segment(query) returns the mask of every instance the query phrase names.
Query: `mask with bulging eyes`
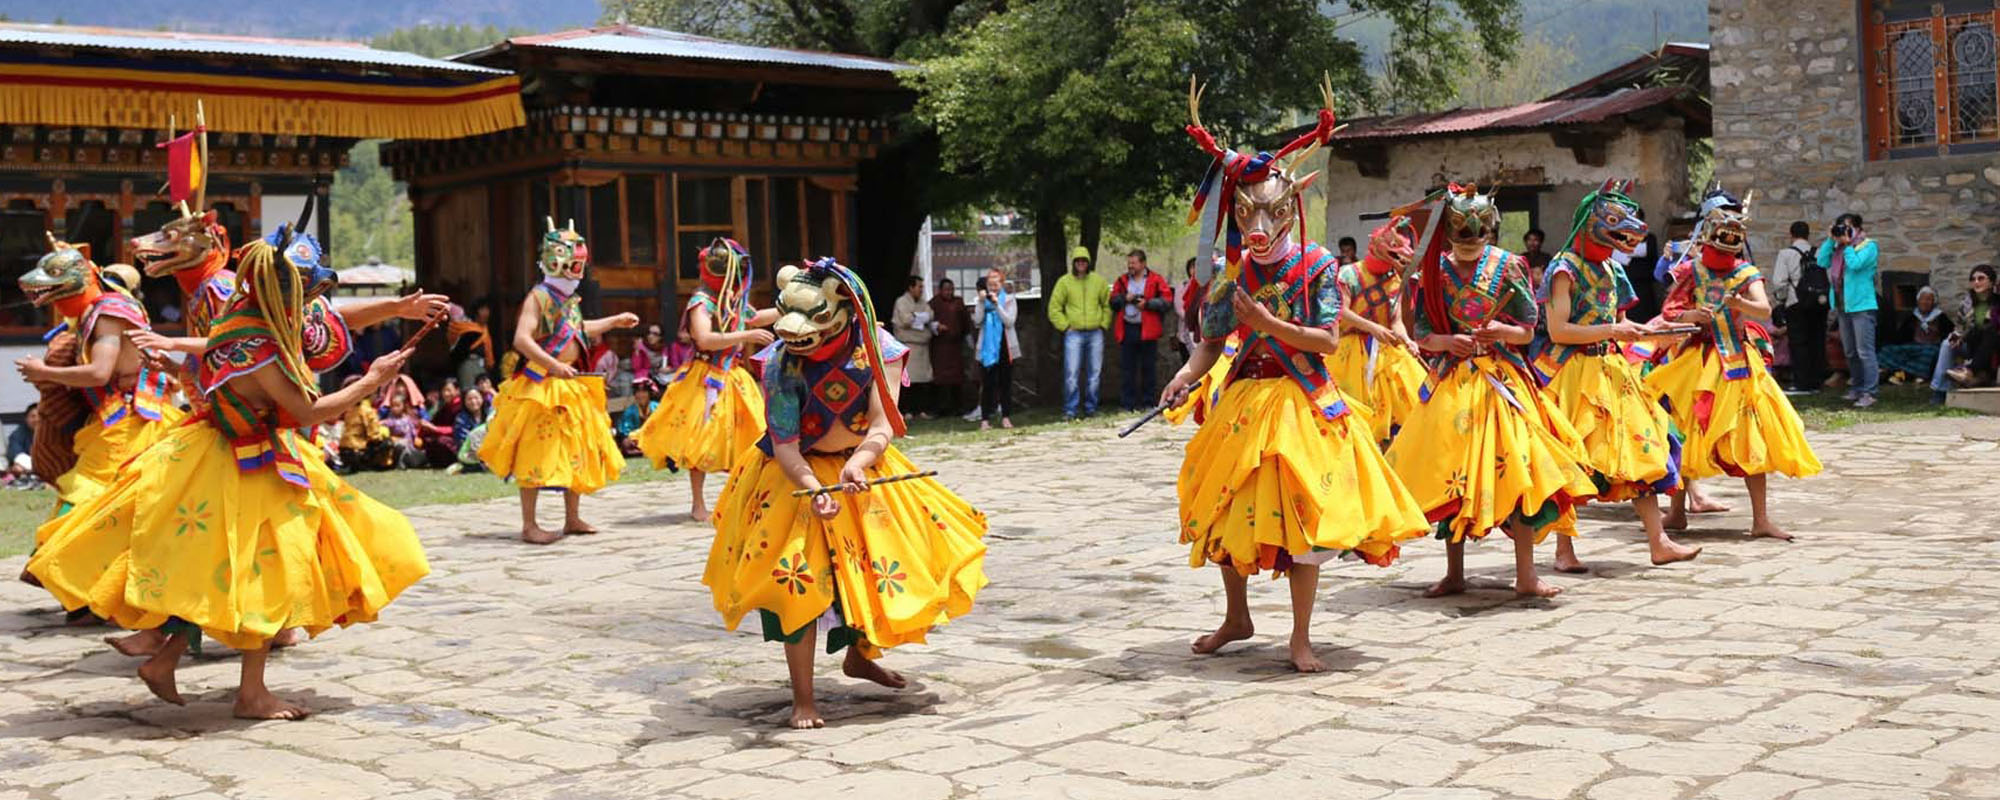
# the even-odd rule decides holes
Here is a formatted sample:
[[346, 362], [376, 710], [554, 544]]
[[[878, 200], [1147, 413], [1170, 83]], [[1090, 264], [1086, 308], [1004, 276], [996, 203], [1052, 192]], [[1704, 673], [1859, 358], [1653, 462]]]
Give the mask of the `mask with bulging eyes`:
[[1318, 176], [1316, 172], [1297, 179], [1281, 169], [1274, 168], [1264, 180], [1240, 185], [1236, 189], [1231, 206], [1231, 212], [1245, 248], [1253, 258], [1260, 262], [1267, 262], [1289, 241], [1301, 212], [1304, 192]]
[[548, 228], [541, 241], [538, 254], [537, 264], [547, 278], [581, 280], [589, 261], [589, 250], [584, 237], [575, 231], [573, 219], [565, 228], [557, 228], [552, 218], [547, 218]]
[[1712, 249], [1732, 254], [1740, 254], [1744, 249], [1747, 238], [1747, 228], [1750, 216], [1746, 208], [1732, 198], [1724, 196], [1721, 201], [1713, 204], [1705, 214], [1701, 224], [1700, 244]]
[[302, 284], [304, 299], [309, 301], [329, 293], [338, 283], [336, 272], [324, 266], [324, 252], [316, 238], [308, 234], [293, 236], [290, 223], [284, 223], [264, 240], [275, 248], [280, 248], [278, 254], [297, 272]]
[[1630, 253], [1643, 243], [1649, 226], [1636, 216], [1636, 205], [1619, 195], [1600, 193], [1592, 207], [1585, 235], [1594, 243], [1608, 247], [1617, 252]]
[[58, 301], [83, 294], [98, 280], [98, 269], [90, 259], [88, 244], [72, 244], [58, 240], [51, 234], [46, 234], [50, 252], [40, 257], [35, 266], [19, 278], [19, 286], [35, 307], [46, 307]]
[[1490, 238], [1499, 227], [1499, 213], [1490, 194], [1480, 194], [1475, 186], [1454, 187], [1445, 203], [1443, 224], [1446, 238], [1455, 256], [1463, 261], [1477, 258], [1490, 243]]
[[135, 260], [147, 276], [162, 277], [206, 263], [211, 252], [229, 253], [230, 241], [226, 230], [218, 223], [216, 211], [210, 210], [198, 215], [188, 213], [183, 205], [181, 216], [166, 223], [157, 232], [133, 238], [129, 242]]
[[778, 291], [775, 304], [780, 316], [773, 328], [788, 352], [803, 356], [812, 355], [828, 343], [837, 340], [853, 323], [853, 310], [838, 278], [831, 275], [815, 276], [813, 270], [788, 264], [780, 270], [777, 276]]

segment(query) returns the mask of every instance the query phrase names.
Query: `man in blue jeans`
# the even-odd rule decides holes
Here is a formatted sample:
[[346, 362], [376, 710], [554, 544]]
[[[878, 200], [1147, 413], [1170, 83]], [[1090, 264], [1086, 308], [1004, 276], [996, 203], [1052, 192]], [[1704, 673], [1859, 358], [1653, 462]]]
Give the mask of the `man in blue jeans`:
[[1840, 216], [1832, 228], [1830, 238], [1822, 243], [1817, 254], [1817, 262], [1827, 266], [1838, 319], [1840, 340], [1849, 366], [1850, 388], [1846, 395], [1856, 408], [1867, 408], [1876, 404], [1879, 385], [1879, 371], [1876, 347], [1878, 245], [1864, 234], [1862, 216], [1848, 212]]
[[1064, 419], [1093, 415], [1097, 410], [1104, 344], [1104, 331], [1110, 323], [1109, 283], [1092, 271], [1090, 250], [1080, 246], [1071, 250], [1071, 272], [1058, 279], [1049, 297], [1048, 316], [1054, 328], [1063, 332], [1065, 397], [1064, 402]]

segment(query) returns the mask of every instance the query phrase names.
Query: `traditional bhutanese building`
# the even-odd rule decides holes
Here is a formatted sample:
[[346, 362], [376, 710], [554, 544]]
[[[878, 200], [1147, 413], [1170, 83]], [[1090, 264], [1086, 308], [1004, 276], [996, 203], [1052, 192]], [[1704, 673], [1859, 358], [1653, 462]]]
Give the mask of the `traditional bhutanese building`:
[[[99, 263], [130, 260], [126, 240], [153, 231], [176, 214], [162, 191], [170, 127], [183, 134], [194, 125], [197, 101], [204, 107], [211, 148], [207, 198], [237, 245], [297, 216], [308, 195], [324, 196], [353, 143], [362, 138], [432, 139], [481, 135], [523, 124], [518, 81], [504, 69], [374, 49], [359, 44], [24, 24], [0, 24], [0, 274], [0, 342], [20, 342], [40, 332], [13, 279], [45, 253], [44, 230], [90, 245]], [[317, 236], [330, 240], [325, 214], [316, 214]]]
[[[446, 141], [398, 141], [384, 147], [383, 159], [410, 188], [416, 220], [418, 274], [428, 283], [469, 298], [487, 298], [501, 329], [512, 326], [506, 315], [540, 277], [532, 262], [547, 218], [575, 225], [589, 240], [593, 266], [582, 292], [591, 313], [635, 312], [644, 320], [675, 325], [683, 299], [699, 284], [695, 253], [716, 237], [734, 237], [754, 255], [758, 296], [769, 297], [773, 269], [811, 256], [831, 256], [852, 264], [864, 237], [915, 236], [921, 213], [903, 228], [869, 221], [892, 203], [860, 203], [862, 177], [889, 143], [888, 119], [913, 103], [897, 77], [905, 64], [849, 55], [757, 47], [638, 26], [621, 25], [515, 37], [455, 59], [461, 63], [518, 73], [528, 122], [520, 128]], [[901, 276], [908, 265], [907, 248], [891, 272]]]

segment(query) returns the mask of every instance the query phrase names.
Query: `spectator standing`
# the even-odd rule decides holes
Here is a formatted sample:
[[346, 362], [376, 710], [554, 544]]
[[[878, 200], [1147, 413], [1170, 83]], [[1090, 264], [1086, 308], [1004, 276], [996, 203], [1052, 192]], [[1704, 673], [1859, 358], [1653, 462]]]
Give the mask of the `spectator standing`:
[[1120, 402], [1125, 411], [1134, 411], [1153, 400], [1157, 381], [1157, 341], [1164, 332], [1164, 313], [1172, 309], [1172, 292], [1164, 277], [1150, 270], [1143, 250], [1134, 249], [1127, 256], [1126, 272], [1112, 284], [1110, 304], [1118, 316], [1113, 333], [1119, 345], [1123, 377]]
[[1545, 232], [1538, 228], [1532, 228], [1523, 235], [1524, 248], [1521, 255], [1527, 262], [1529, 267], [1527, 276], [1531, 292], [1539, 298], [1541, 285], [1552, 256], [1543, 249], [1546, 238]]
[[1805, 221], [1796, 221], [1790, 225], [1788, 246], [1777, 253], [1771, 281], [1775, 320], [1781, 321], [1785, 329], [1791, 368], [1791, 386], [1794, 392], [1816, 392], [1826, 379], [1826, 342], [1829, 282], [1825, 271], [1812, 252], [1808, 238], [1811, 229]]
[[903, 395], [911, 401], [905, 406], [917, 419], [930, 419], [936, 402], [932, 389], [933, 371], [930, 354], [933, 337], [933, 312], [922, 298], [924, 278], [911, 275], [906, 284], [906, 291], [897, 297], [893, 307], [891, 326], [892, 335], [909, 349], [905, 375], [907, 384]]
[[1104, 346], [1103, 330], [1110, 325], [1109, 284], [1093, 271], [1089, 249], [1079, 246], [1072, 250], [1070, 272], [1057, 280], [1048, 302], [1048, 316], [1053, 326], [1063, 333], [1064, 371], [1064, 418], [1069, 419], [1092, 416], [1097, 409]]
[[1015, 326], [1018, 310], [1016, 299], [1006, 290], [1003, 273], [993, 268], [980, 285], [976, 302], [978, 310], [973, 319], [978, 358], [983, 368], [981, 382], [981, 430], [989, 430], [993, 419], [997, 417], [1002, 428], [1013, 428], [1010, 417], [1012, 406], [1012, 365], [1021, 355]]
[[2000, 353], [2000, 303], [1995, 299], [1996, 271], [1992, 265], [1982, 264], [1973, 268], [1968, 280], [1968, 293], [1959, 301], [1954, 319], [1955, 329], [1942, 346], [1932, 384], [1935, 399], [1942, 401], [1942, 395], [1952, 388], [1952, 382], [1962, 387], [1984, 386], [1992, 382], [1996, 353]]
[[1189, 258], [1185, 264], [1184, 280], [1175, 290], [1175, 308], [1180, 321], [1176, 326], [1176, 346], [1184, 362], [1191, 357], [1194, 347], [1199, 343], [1198, 314], [1204, 288], [1195, 277], [1195, 259]]
[[[1342, 236], [1337, 243], [1337, 264], [1342, 266], [1355, 263], [1359, 260], [1358, 253], [1358, 241], [1352, 236]], [[1191, 272], [1193, 260], [1189, 259], [1190, 270]]]
[[1865, 234], [1863, 218], [1859, 214], [1848, 213], [1840, 216], [1832, 228], [1831, 235], [1819, 248], [1817, 261], [1827, 265], [1838, 318], [1842, 350], [1849, 364], [1851, 386], [1846, 395], [1858, 409], [1875, 405], [1878, 391], [1879, 375], [1876, 347], [1878, 245]]
[[929, 302], [934, 325], [930, 351], [933, 384], [936, 395], [934, 405], [938, 416], [948, 417], [958, 413], [965, 406], [961, 391], [967, 376], [965, 356], [967, 336], [972, 327], [971, 311], [960, 297], [956, 295], [954, 282], [945, 278], [939, 282], [937, 291]]
[[[1658, 317], [1661, 312], [1659, 284], [1654, 274], [1661, 254], [1659, 239], [1650, 226], [1645, 240], [1629, 254], [1614, 252], [1613, 259], [1622, 259], [1635, 295], [1635, 303], [1627, 312], [1627, 319], [1642, 323]], [[1647, 216], [1641, 208], [1635, 215], [1643, 222]]]

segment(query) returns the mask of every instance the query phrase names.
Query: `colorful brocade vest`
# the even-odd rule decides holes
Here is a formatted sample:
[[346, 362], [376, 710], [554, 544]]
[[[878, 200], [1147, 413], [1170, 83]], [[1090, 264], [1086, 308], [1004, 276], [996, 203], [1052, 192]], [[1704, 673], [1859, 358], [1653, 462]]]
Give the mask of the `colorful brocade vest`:
[[1739, 380], [1751, 376], [1747, 361], [1749, 349], [1754, 346], [1761, 351], [1769, 346], [1768, 340], [1758, 335], [1762, 330], [1753, 331], [1751, 321], [1727, 305], [1726, 299], [1741, 292], [1747, 286], [1763, 279], [1759, 270], [1749, 262], [1737, 259], [1729, 269], [1718, 271], [1701, 264], [1698, 250], [1696, 257], [1674, 266], [1672, 272], [1675, 283], [1674, 295], [1702, 310], [1710, 311], [1714, 319], [1708, 330], [1689, 339], [1689, 347], [1712, 341], [1723, 363], [1725, 380]]
[[[1593, 265], [1575, 252], [1566, 250], [1557, 254], [1547, 267], [1542, 284], [1544, 296], [1551, 290], [1556, 274], [1571, 275], [1570, 306], [1571, 323], [1585, 326], [1615, 324], [1621, 312], [1636, 302], [1637, 296], [1621, 266], [1616, 261], [1608, 260]], [[1551, 343], [1549, 351], [1557, 369], [1576, 353], [1605, 351], [1617, 346], [1614, 341], [1583, 345]]]
[[[1403, 290], [1405, 279], [1393, 269], [1377, 275], [1369, 271], [1360, 261], [1338, 267], [1341, 297], [1345, 308], [1366, 319], [1386, 327], [1393, 326], [1396, 321], [1396, 302]], [[1358, 335], [1367, 335], [1358, 330], [1351, 332]]]
[[1240, 285], [1253, 299], [1271, 310], [1278, 318], [1313, 327], [1331, 326], [1337, 318], [1340, 307], [1336, 257], [1314, 242], [1306, 242], [1278, 262], [1264, 266], [1245, 256], [1233, 272], [1235, 280], [1216, 280], [1202, 311], [1203, 338], [1216, 339], [1234, 332], [1241, 340], [1240, 350], [1223, 385], [1231, 383], [1260, 348], [1269, 353], [1326, 419], [1337, 419], [1349, 411], [1321, 356], [1293, 348], [1276, 337], [1256, 331], [1237, 322], [1231, 300], [1235, 288]]
[[[797, 442], [802, 451], [810, 451], [820, 440], [838, 426], [859, 435], [869, 428], [869, 406], [875, 378], [864, 348], [858, 344], [845, 348], [846, 357], [812, 360], [785, 352], [781, 341], [765, 352], [764, 385], [766, 396], [766, 432], [757, 445], [765, 455], [772, 455], [776, 443]], [[906, 357], [909, 349], [880, 327], [874, 332], [885, 364]], [[851, 339], [858, 328], [846, 334]]]
[[[110, 426], [122, 420], [129, 414], [135, 414], [144, 419], [157, 421], [163, 418], [163, 411], [171, 405], [169, 395], [171, 388], [169, 375], [143, 361], [130, 391], [119, 386], [116, 378], [106, 386], [85, 388], [80, 391], [102, 425]], [[79, 364], [90, 364], [91, 344], [97, 323], [106, 317], [119, 319], [139, 329], [150, 329], [149, 319], [142, 305], [131, 297], [107, 290], [91, 301], [78, 319], [67, 319], [45, 335], [44, 339], [50, 339], [65, 330], [75, 330], [77, 343], [77, 360]]]
[[[271, 466], [283, 480], [301, 487], [309, 487], [298, 446], [299, 439], [312, 440], [313, 431], [306, 429], [281, 409], [255, 409], [227, 384], [229, 380], [275, 364], [278, 354], [276, 341], [256, 308], [239, 304], [213, 322], [199, 366], [199, 387], [211, 402], [203, 416], [230, 441], [239, 470], [247, 473]], [[352, 336], [344, 320], [325, 298], [317, 298], [308, 303], [303, 313], [302, 343], [307, 369], [320, 372], [342, 362], [351, 350]], [[291, 429], [293, 436], [282, 434]]]
[[[537, 343], [553, 358], [560, 359], [562, 351], [572, 343], [576, 344], [580, 352], [587, 351], [589, 344], [580, 307], [580, 296], [574, 292], [566, 293], [544, 281], [530, 291], [543, 297], [536, 333]], [[531, 363], [523, 368], [523, 372], [531, 381], [539, 382], [547, 376]]]

